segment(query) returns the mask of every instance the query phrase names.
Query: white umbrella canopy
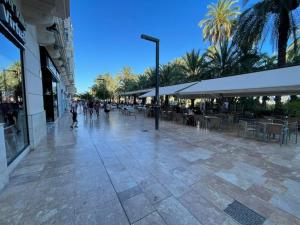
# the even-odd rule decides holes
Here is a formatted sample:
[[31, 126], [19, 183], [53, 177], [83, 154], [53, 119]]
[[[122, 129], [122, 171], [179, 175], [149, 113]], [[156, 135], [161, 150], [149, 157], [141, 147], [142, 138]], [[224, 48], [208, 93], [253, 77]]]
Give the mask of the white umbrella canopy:
[[[159, 89], [159, 94], [160, 96], [169, 95], [177, 95], [179, 91], [181, 91], [198, 83], [199, 82], [191, 82], [189, 83], [185, 83], [176, 85], [161, 87]], [[155, 88], [149, 92], [139, 97], [142, 97], [140, 98], [149, 97], [154, 97], [155, 95]]]
[[265, 71], [246, 74], [221, 78], [216, 79], [204, 80], [192, 86], [180, 91], [178, 94], [183, 97], [197, 97], [222, 96], [226, 97], [245, 96], [260, 96], [283, 95], [300, 95], [300, 66], [292, 66], [294, 67], [289, 67]]
[[153, 90], [154, 89], [142, 89], [144, 90], [139, 90], [131, 91], [123, 93], [120, 93], [120, 95], [124, 96], [137, 95], [138, 95], [138, 96], [143, 94], [146, 93], [147, 93]]

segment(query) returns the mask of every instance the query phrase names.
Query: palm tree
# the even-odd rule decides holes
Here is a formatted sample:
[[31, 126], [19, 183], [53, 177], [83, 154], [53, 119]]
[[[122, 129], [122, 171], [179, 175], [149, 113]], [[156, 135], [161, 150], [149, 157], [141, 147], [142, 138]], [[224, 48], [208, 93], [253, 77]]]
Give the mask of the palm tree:
[[147, 75], [145, 74], [140, 74], [142, 75], [138, 75], [138, 77], [137, 84], [139, 89], [144, 89], [151, 88], [152, 86], [152, 85], [149, 80]]
[[261, 54], [260, 59], [256, 66], [258, 68], [261, 70], [268, 70], [276, 68], [277, 62], [277, 57], [276, 55], [270, 56], [268, 54], [264, 53], [265, 54]]
[[300, 50], [298, 46], [300, 46], [300, 29], [298, 29], [297, 32], [297, 37], [288, 48], [287, 51], [287, 61], [290, 63], [299, 63], [300, 61]]
[[156, 81], [156, 69], [154, 68], [147, 68], [144, 73], [145, 76], [147, 77], [149, 84], [150, 87], [155, 87]]
[[207, 51], [204, 56], [206, 61], [209, 69], [210, 78], [216, 78], [225, 76], [236, 72], [238, 60], [238, 51], [234, 44], [233, 43], [226, 40], [222, 42], [221, 42], [216, 46], [211, 46]]
[[239, 49], [237, 54], [237, 58], [236, 73], [240, 74], [253, 72], [253, 71], [261, 69], [260, 68], [260, 63], [262, 55], [255, 49], [241, 50]]
[[[234, 39], [240, 46], [249, 46], [258, 45], [259, 42], [265, 40], [267, 32], [272, 31], [272, 39], [276, 41], [277, 50], [278, 58], [278, 66], [283, 66], [286, 62], [286, 55], [288, 42], [290, 37], [292, 36], [296, 39], [296, 26], [295, 21], [294, 10], [298, 8], [300, 4], [298, 0], [262, 0], [255, 4], [250, 8], [244, 11], [240, 16], [237, 24], [236, 31]], [[244, 0], [245, 4], [250, 0]]]
[[184, 72], [183, 71], [181, 66], [175, 61], [174, 61], [167, 64], [163, 65], [160, 66], [160, 82], [161, 86], [175, 85], [176, 84], [182, 83], [186, 81]]
[[200, 21], [199, 26], [203, 28], [203, 34], [204, 40], [209, 40], [213, 44], [215, 44], [231, 37], [233, 25], [234, 25], [234, 21], [240, 13], [239, 11], [239, 7], [235, 5], [238, 1], [236, 0], [219, 0], [217, 4], [211, 3], [213, 4], [208, 5], [208, 9], [207, 18]]
[[175, 73], [175, 68], [172, 64], [168, 63], [169, 64], [161, 65], [160, 68], [160, 84], [161, 86], [165, 86], [172, 85], [174, 81], [174, 77], [176, 72]]
[[186, 53], [186, 54], [183, 58], [183, 62], [182, 66], [181, 66], [184, 72], [186, 73], [188, 81], [189, 80], [194, 80], [201, 79], [202, 74], [202, 70], [204, 66], [204, 59], [200, 54], [200, 52], [193, 49], [190, 53]]

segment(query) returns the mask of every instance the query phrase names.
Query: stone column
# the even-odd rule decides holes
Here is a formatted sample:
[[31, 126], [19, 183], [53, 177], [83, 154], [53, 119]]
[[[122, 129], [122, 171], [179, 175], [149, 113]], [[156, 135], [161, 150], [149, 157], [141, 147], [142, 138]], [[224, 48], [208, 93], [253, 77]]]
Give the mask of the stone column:
[[2, 123], [0, 123], [0, 190], [2, 190], [8, 182], [9, 177], [8, 174], [7, 164], [6, 151], [5, 143], [4, 130], [4, 124]]

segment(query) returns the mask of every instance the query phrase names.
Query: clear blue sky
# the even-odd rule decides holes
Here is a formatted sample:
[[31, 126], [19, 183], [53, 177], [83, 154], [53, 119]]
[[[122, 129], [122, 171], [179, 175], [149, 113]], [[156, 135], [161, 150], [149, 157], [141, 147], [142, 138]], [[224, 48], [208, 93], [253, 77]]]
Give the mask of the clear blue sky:
[[165, 63], [183, 55], [194, 48], [199, 49], [203, 52], [207, 47], [207, 43], [203, 43], [202, 36], [202, 32], [197, 23], [203, 19], [207, 11], [207, 4], [216, 1], [208, 0], [187, 0], [183, 1], [175, 0], [130, 0], [126, 1], [122, 0], [88, 0], [86, 1], [72, 1], [71, 13], [74, 29], [75, 65], [76, 86], [79, 92], [87, 91], [92, 84], [97, 74], [106, 73], [116, 74], [125, 66], [129, 66], [133, 68], [135, 73], [142, 73], [147, 67], [151, 67], [155, 65], [155, 49], [153, 44], [140, 39], [140, 35], [143, 33], [158, 37], [161, 41], [161, 63]]

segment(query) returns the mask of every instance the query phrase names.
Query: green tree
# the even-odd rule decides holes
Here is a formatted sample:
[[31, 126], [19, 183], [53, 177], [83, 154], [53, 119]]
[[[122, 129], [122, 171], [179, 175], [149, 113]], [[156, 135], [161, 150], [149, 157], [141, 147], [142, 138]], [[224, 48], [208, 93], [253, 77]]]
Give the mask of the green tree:
[[[287, 60], [287, 48], [289, 39], [293, 37], [296, 44], [296, 31], [297, 27], [295, 17], [293, 11], [298, 8], [300, 4], [298, 0], [262, 0], [255, 4], [241, 14], [238, 20], [236, 31], [234, 38], [235, 42], [240, 46], [249, 46], [258, 45], [261, 41], [264, 42], [266, 38], [267, 32], [273, 31], [271, 39], [273, 43], [276, 42], [275, 45], [277, 49], [277, 65], [280, 67], [286, 64]], [[282, 105], [280, 96], [276, 96], [275, 101], [276, 102], [275, 107], [276, 110], [281, 110]], [[250, 0], [244, 0], [245, 4]]]
[[[261, 41], [264, 42], [266, 37], [267, 33], [272, 31], [272, 40], [276, 42], [278, 61], [278, 66], [283, 66], [286, 62], [287, 47], [289, 39], [292, 35], [296, 39], [296, 30], [295, 17], [293, 11], [299, 7], [299, 0], [262, 0], [245, 10], [239, 17], [237, 24], [236, 31], [234, 36], [234, 40], [238, 43], [239, 46], [249, 46], [258, 45]], [[245, 0], [246, 4], [249, 0]]]
[[261, 54], [260, 54], [254, 49], [250, 49], [246, 51], [241, 51], [239, 50], [237, 54], [237, 59], [235, 71], [237, 71], [234, 73], [238, 74], [249, 73], [260, 69], [260, 66]]
[[204, 58], [200, 55], [200, 51], [196, 51], [194, 48], [191, 52], [187, 52], [185, 56], [183, 58], [182, 70], [183, 70], [187, 77], [187, 80], [190, 81], [200, 80], [202, 78], [203, 72], [202, 74], [202, 69], [205, 67], [204, 64], [205, 63]]
[[137, 85], [138, 89], [147, 89], [152, 87], [147, 75], [145, 74], [140, 74], [142, 75], [138, 75], [137, 80]]
[[181, 66], [176, 63], [178, 62], [174, 61], [167, 64], [163, 65], [160, 66], [160, 85], [162, 86], [166, 86], [173, 85], [185, 82], [185, 76]]
[[208, 12], [206, 16], [207, 18], [200, 21], [199, 24], [200, 27], [203, 28], [203, 34], [204, 40], [208, 40], [214, 45], [221, 41], [227, 40], [231, 37], [234, 24], [234, 21], [240, 13], [240, 8], [235, 4], [239, 1], [233, 0], [219, 0], [217, 4], [212, 3], [208, 5]]
[[138, 88], [138, 84], [137, 82], [138, 80], [136, 75], [134, 75], [131, 67], [125, 66], [117, 77], [118, 85], [118, 92], [122, 93], [135, 90]]
[[144, 73], [145, 77], [146, 76], [148, 80], [148, 87], [150, 88], [155, 87], [156, 81], [156, 69], [154, 68], [147, 68]]
[[97, 76], [94, 83], [95, 83], [92, 88], [91, 88], [94, 95], [96, 97], [100, 99], [112, 99], [114, 96], [116, 92], [117, 88], [117, 83], [115, 79], [108, 73], [105, 74]]
[[287, 61], [290, 63], [300, 63], [300, 47], [299, 49], [300, 43], [300, 29], [298, 29], [296, 33], [297, 33], [297, 37], [289, 46], [287, 50]]
[[85, 92], [85, 93], [78, 94], [78, 98], [82, 100], [86, 100], [89, 101], [93, 99], [93, 97], [89, 92]]
[[226, 40], [222, 42], [221, 42], [216, 46], [211, 46], [207, 51], [204, 56], [207, 62], [208, 67], [208, 71], [210, 75], [211, 78], [215, 78], [222, 77], [227, 75], [231, 75], [237, 71], [235, 71], [238, 61], [238, 51], [232, 42]]
[[260, 55], [260, 59], [257, 66], [259, 68], [262, 70], [268, 70], [276, 68], [277, 62], [277, 56], [273, 55], [274, 56], [269, 56], [269, 55], [265, 53]]

